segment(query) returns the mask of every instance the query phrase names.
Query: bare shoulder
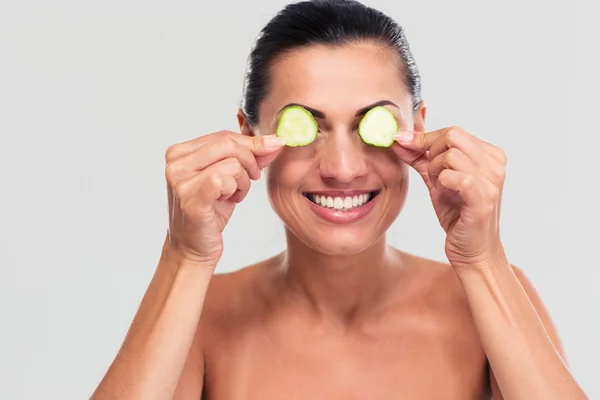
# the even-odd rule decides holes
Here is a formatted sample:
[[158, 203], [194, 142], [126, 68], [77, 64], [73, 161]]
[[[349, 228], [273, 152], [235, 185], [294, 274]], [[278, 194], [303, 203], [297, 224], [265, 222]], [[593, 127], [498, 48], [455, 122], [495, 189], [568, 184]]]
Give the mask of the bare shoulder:
[[396, 281], [399, 291], [404, 291], [409, 296], [399, 303], [405, 305], [395, 312], [403, 318], [408, 314], [412, 313], [419, 326], [428, 330], [422, 334], [433, 334], [438, 343], [447, 343], [448, 347], [462, 348], [462, 355], [470, 354], [472, 362], [479, 362], [484, 356], [483, 351], [467, 297], [462, 285], [452, 266], [446, 262], [430, 259], [407, 253], [400, 252], [405, 268], [400, 268], [408, 271]]
[[[464, 315], [471, 319], [469, 303], [461, 283], [450, 264], [442, 262], [415, 257], [423, 266], [424, 276], [428, 277], [431, 287], [435, 289], [436, 296], [438, 300], [448, 301], [455, 309], [464, 310], [467, 314]], [[546, 306], [545, 305], [541, 296], [534, 284], [528, 276], [523, 268], [511, 264], [511, 269], [531, 303], [552, 340], [558, 352], [562, 355], [566, 363], [566, 358], [564, 354], [564, 350], [558, 334], [557, 329]]]
[[205, 330], [210, 326], [210, 330], [225, 331], [245, 323], [249, 323], [263, 311], [266, 306], [267, 297], [270, 288], [269, 279], [272, 274], [274, 264], [278, 256], [252, 264], [231, 272], [215, 274], [212, 278], [207, 291], [201, 322], [201, 329]]
[[461, 284], [452, 267], [449, 263], [431, 259], [404, 252], [398, 252], [403, 262], [411, 273], [411, 282], [413, 282], [414, 289], [422, 295], [426, 295], [429, 300], [455, 307], [460, 304], [466, 304], [466, 298]]
[[[415, 281], [418, 282], [420, 294], [428, 299], [428, 303], [435, 310], [441, 311], [444, 315], [440, 320], [444, 319], [448, 327], [461, 327], [465, 333], [469, 333], [476, 347], [481, 350], [477, 331], [471, 314], [469, 302], [463, 287], [452, 266], [448, 263], [424, 258], [403, 253], [403, 256], [412, 267], [417, 271]], [[557, 329], [543, 300], [534, 284], [521, 267], [511, 265], [511, 269], [538, 315], [554, 345], [566, 364], [568, 363]]]

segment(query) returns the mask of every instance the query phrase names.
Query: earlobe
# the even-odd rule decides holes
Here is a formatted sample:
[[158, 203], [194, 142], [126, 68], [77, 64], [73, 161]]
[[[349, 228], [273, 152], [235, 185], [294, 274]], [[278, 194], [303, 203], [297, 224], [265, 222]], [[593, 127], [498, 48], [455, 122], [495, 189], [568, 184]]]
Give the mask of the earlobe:
[[420, 132], [424, 132], [425, 130], [425, 122], [427, 110], [427, 106], [423, 100], [421, 100], [418, 110], [415, 116], [414, 125], [414, 130]]
[[250, 125], [248, 119], [240, 108], [237, 113], [237, 116], [240, 129], [240, 133], [243, 135], [250, 136], [255, 136], [255, 135], [254, 131]]

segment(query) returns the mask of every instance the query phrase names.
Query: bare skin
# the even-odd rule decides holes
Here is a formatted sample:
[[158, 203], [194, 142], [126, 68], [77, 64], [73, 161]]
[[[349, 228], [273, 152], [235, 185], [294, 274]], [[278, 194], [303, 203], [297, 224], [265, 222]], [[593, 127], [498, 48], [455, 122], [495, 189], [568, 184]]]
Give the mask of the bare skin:
[[[382, 399], [405, 398], [484, 399], [489, 393], [489, 378], [485, 355], [478, 338], [464, 293], [451, 267], [394, 251], [388, 275], [389, 283], [382, 293], [371, 293], [356, 307], [337, 312], [321, 308], [302, 294], [302, 289], [291, 287], [281, 266], [284, 257], [280, 256], [233, 274], [214, 277], [203, 319], [206, 399], [297, 399], [316, 398], [339, 399]], [[226, 293], [237, 293], [232, 298]]]
[[[259, 126], [251, 126], [241, 111], [238, 115], [240, 132], [216, 132], [170, 147], [165, 158], [169, 200], [169, 230], [155, 274], [122, 347], [91, 399], [118, 399], [267, 399], [483, 399], [587, 399], [569, 370], [556, 330], [536, 291], [521, 270], [512, 266], [499, 238], [499, 218], [506, 159], [503, 151], [456, 126], [425, 132], [425, 103], [413, 115], [410, 98], [398, 69], [398, 60], [386, 49], [374, 44], [360, 43], [336, 48], [312, 47], [290, 53], [276, 63], [270, 72], [271, 88], [261, 104]], [[232, 273], [213, 275], [223, 251], [222, 231], [254, 181], [265, 176], [269, 202], [286, 227], [287, 248], [282, 254]], [[445, 247], [448, 263], [440, 263], [398, 251], [386, 245], [386, 232], [402, 210], [408, 189], [408, 170], [413, 167], [429, 190], [432, 207], [446, 235]], [[378, 190], [377, 201], [369, 213], [352, 223], [334, 223], [319, 217], [305, 194], [332, 190]], [[313, 144], [300, 148], [286, 148], [272, 133], [282, 106], [300, 102], [318, 111], [319, 135]], [[401, 124], [396, 143], [387, 150], [363, 144], [356, 133], [360, 110], [382, 100], [391, 101], [387, 106]], [[258, 234], [259, 227], [250, 227], [248, 235]]]
[[[200, 368], [194, 371], [195, 380], [202, 379], [205, 390], [203, 399], [297, 399], [316, 398], [339, 399], [382, 399], [409, 398], [479, 399], [502, 398], [492, 376], [464, 291], [454, 271], [449, 265], [425, 259], [390, 248], [390, 263], [385, 284], [377, 285], [383, 290], [370, 293], [352, 308], [323, 309], [291, 281], [285, 268], [286, 257], [285, 253], [236, 272], [213, 277], [200, 326], [203, 341], [194, 348], [197, 358], [203, 358], [205, 375], [200, 379]], [[521, 271], [515, 268], [555, 342], [562, 353], [557, 334], [539, 298]], [[181, 399], [193, 398], [184, 396], [188, 382], [182, 380], [179, 387]]]

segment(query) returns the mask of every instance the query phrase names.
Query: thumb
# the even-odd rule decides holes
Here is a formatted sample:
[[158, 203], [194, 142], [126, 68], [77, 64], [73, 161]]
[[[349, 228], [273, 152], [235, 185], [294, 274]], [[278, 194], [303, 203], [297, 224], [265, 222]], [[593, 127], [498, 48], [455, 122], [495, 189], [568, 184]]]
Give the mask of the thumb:
[[399, 145], [408, 149], [420, 152], [428, 152], [434, 142], [444, 134], [449, 128], [445, 128], [429, 132], [415, 131], [400, 131], [394, 135], [394, 137]]
[[256, 158], [259, 168], [262, 169], [273, 161], [277, 156], [285, 145], [285, 140], [273, 134], [261, 136], [259, 135], [252, 136], [244, 135], [235, 135], [234, 138], [239, 143], [249, 149], [253, 153]]
[[279, 154], [282, 149], [285, 145], [285, 139], [279, 137], [275, 135], [267, 135], [263, 136], [254, 136], [254, 148], [250, 150], [255, 154], [258, 165], [261, 170], [272, 162]]
[[247, 140], [248, 139], [246, 144], [255, 156], [259, 157], [262, 156], [269, 156], [279, 151], [285, 144], [285, 139], [279, 137], [273, 134], [272, 135], [256, 136], [246, 136]]
[[285, 144], [285, 139], [278, 137], [274, 134], [261, 136], [259, 135], [250, 136], [248, 135], [238, 134], [236, 135], [232, 135], [232, 138], [241, 145], [246, 147], [256, 156], [265, 156], [275, 152], [282, 148]]

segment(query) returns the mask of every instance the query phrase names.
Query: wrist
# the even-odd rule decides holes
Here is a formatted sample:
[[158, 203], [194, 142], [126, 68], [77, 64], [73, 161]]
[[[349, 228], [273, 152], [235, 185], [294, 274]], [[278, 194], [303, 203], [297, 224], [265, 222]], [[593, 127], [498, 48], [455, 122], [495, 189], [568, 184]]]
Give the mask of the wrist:
[[470, 262], [466, 260], [460, 265], [453, 265], [454, 269], [459, 277], [465, 276], [469, 276], [474, 274], [479, 275], [492, 273], [496, 271], [502, 271], [513, 268], [512, 267], [509, 262], [501, 242], [489, 247], [487, 251], [482, 252]]
[[476, 265], [470, 266], [462, 266], [455, 269], [456, 274], [461, 281], [475, 277], [476, 279], [487, 278], [492, 278], [495, 276], [501, 275], [507, 272], [512, 272], [512, 266], [506, 259], [502, 258], [503, 259], [490, 259], [490, 261]]
[[176, 271], [200, 271], [212, 274], [216, 268], [216, 264], [203, 262], [186, 257], [181, 250], [169, 244], [168, 238], [163, 245], [161, 257], [161, 264], [163, 263], [170, 266], [170, 268]]

